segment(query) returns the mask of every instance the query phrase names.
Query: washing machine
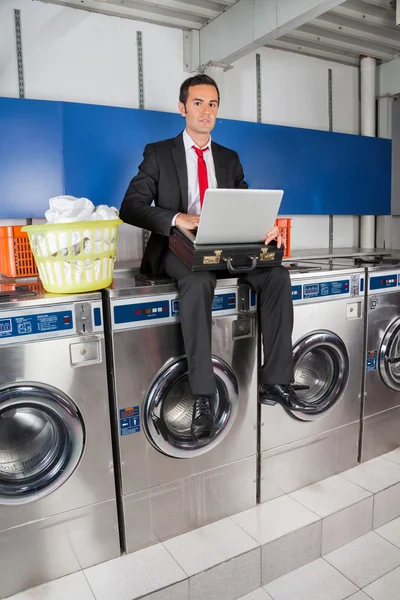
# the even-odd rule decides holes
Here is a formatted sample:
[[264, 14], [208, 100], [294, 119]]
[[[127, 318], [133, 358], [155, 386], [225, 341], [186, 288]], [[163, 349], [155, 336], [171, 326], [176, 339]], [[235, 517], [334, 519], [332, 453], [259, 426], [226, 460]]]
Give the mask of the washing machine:
[[257, 338], [255, 313], [250, 311], [249, 286], [238, 286], [236, 279], [220, 280], [216, 287], [212, 317], [212, 353], [217, 385], [216, 434], [211, 440], [195, 442], [190, 433], [193, 403], [179, 318], [179, 301], [176, 285], [137, 285], [134, 279], [114, 279], [113, 287], [104, 291], [105, 312], [109, 332], [109, 363], [111, 399], [114, 409], [115, 457], [119, 466], [121, 515], [125, 526], [123, 539], [126, 550], [130, 552], [202, 526], [254, 506], [256, 502], [257, 434]]
[[361, 461], [365, 461], [390, 451], [400, 446], [400, 259], [387, 257], [368, 261], [368, 292], [366, 310], [366, 327], [365, 384], [362, 427]]
[[0, 597], [4, 598], [23, 590], [118, 556], [120, 549], [109, 413], [101, 294], [95, 293], [70, 296], [57, 296], [44, 293], [35, 285], [3, 287], [0, 298]]
[[311, 407], [313, 411], [305, 413], [285, 410], [279, 405], [271, 406], [261, 405], [260, 424], [260, 500], [264, 502], [357, 465], [359, 445], [363, 361], [365, 268], [347, 268], [326, 263], [314, 264], [306, 263], [300, 268], [298, 264], [291, 267], [291, 280], [294, 309], [293, 350], [295, 377], [298, 396]]

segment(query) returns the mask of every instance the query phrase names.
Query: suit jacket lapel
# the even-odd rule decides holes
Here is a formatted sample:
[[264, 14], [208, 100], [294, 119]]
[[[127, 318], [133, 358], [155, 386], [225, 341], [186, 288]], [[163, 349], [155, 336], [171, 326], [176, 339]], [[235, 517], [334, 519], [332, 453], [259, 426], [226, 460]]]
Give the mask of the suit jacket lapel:
[[183, 208], [183, 212], [187, 213], [188, 209], [188, 179], [185, 149], [183, 141], [183, 134], [181, 133], [174, 139], [173, 144], [171, 151], [174, 163], [177, 171], [179, 182], [181, 194]]
[[227, 175], [223, 153], [221, 150], [220, 146], [212, 141], [211, 145], [217, 182], [217, 188], [227, 188]]

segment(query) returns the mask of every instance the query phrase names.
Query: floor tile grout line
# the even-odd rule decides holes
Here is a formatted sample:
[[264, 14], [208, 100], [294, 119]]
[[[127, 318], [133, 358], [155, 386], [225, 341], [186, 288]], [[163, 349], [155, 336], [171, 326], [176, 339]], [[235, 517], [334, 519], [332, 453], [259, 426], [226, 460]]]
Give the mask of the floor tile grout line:
[[[344, 510], [353, 506], [369, 498], [374, 496], [374, 493], [364, 489], [359, 486], [363, 491], [367, 491], [370, 495], [366, 497], [351, 503], [351, 504], [333, 512], [330, 514], [323, 516], [320, 515], [313, 510], [308, 507], [299, 500], [292, 497], [291, 494], [306, 488], [301, 488], [289, 493], [288, 496], [302, 506], [307, 509], [321, 519], [327, 518], [337, 514]], [[322, 483], [325, 480], [321, 480]], [[315, 483], [320, 483], [319, 481]], [[353, 482], [348, 482], [351, 483]], [[310, 484], [313, 485], [315, 484]], [[310, 486], [305, 486], [308, 487]]]
[[[338, 475], [343, 479], [370, 493], [374, 495], [374, 496], [391, 488], [397, 485], [400, 485], [400, 480], [396, 481], [397, 482], [392, 483], [386, 487], [385, 488], [374, 491], [372, 491], [357, 483], [357, 484], [343, 476], [343, 474], [339, 473]], [[362, 464], [367, 464], [365, 463], [361, 463], [361, 464], [357, 466], [362, 466]], [[395, 464], [397, 463], [393, 463], [391, 464]], [[399, 466], [400, 468], [400, 465], [396, 465]], [[389, 462], [391, 461], [386, 461]]]
[[[173, 560], [178, 566], [185, 574], [186, 575], [186, 579], [181, 580], [184, 581], [190, 578], [190, 576], [183, 567], [179, 563], [169, 550], [165, 545], [164, 542], [159, 542], [161, 543], [163, 547], [171, 557]], [[164, 540], [167, 541], [169, 540]], [[180, 582], [175, 582], [178, 583]]]
[[[396, 569], [400, 568], [400, 564], [395, 567], [386, 573], [385, 573], [369, 583], [365, 586], [363, 587], [366, 587], [371, 584], [380, 579], [389, 573]], [[341, 571], [327, 560], [325, 558], [327, 555], [320, 557], [322, 558], [329, 564], [350, 581], [352, 581], [345, 574], [341, 573]], [[360, 537], [348, 543], [350, 544], [360, 539], [365, 536], [360, 536]], [[371, 533], [376, 533], [376, 532], [372, 530], [366, 534], [363, 535], [368, 535]], [[333, 551], [334, 552], [339, 549], [344, 547], [346, 544]], [[392, 546], [398, 550], [400, 550], [398, 547], [391, 544]], [[352, 582], [352, 583], [358, 587], [359, 587], [356, 583]], [[381, 535], [380, 537], [386, 541], [389, 541], [384, 539]], [[361, 591], [363, 591], [363, 588], [360, 588]]]
[[360, 590], [369, 598], [371, 598], [371, 600], [374, 600], [365, 590], [368, 586], [379, 581], [394, 571], [400, 567], [394, 567], [396, 568], [392, 569], [383, 575], [382, 575], [367, 585], [366, 585]]
[[[320, 519], [324, 518], [319, 515], [313, 510], [308, 507], [300, 501], [292, 497], [291, 493], [292, 494], [306, 488], [303, 487], [298, 490], [295, 490], [285, 495], [288, 497], [299, 505], [306, 509]], [[316, 482], [314, 483], [318, 483], [320, 482]], [[311, 484], [309, 485], [313, 485], [315, 484]], [[306, 486], [304, 487], [308, 487], [310, 486]]]
[[81, 569], [81, 573], [82, 572], [85, 579], [92, 593], [94, 600], [98, 600], [94, 590], [93, 589], [86, 575], [85, 569]]
[[[362, 591], [362, 589], [347, 576], [339, 570], [336, 566], [332, 565], [329, 561], [324, 558], [324, 556], [321, 556], [322, 561], [323, 560], [329, 565], [338, 573], [344, 577], [344, 578], [355, 586], [357, 587], [358, 591]], [[358, 592], [353, 592], [352, 595], [353, 595]]]
[[[181, 583], [185, 583], [189, 581], [188, 579], [184, 579], [184, 580], [168, 585], [158, 589], [145, 594], [138, 597], [132, 600], [143, 600], [149, 596], [163, 591]], [[188, 584], [188, 590], [190, 593], [189, 582]]]
[[[187, 573], [179, 563], [177, 563], [178, 565], [184, 572], [187, 577], [184, 579], [174, 583], [180, 583], [181, 581], [185, 581], [192, 578], [212, 570], [224, 564], [240, 558], [250, 553], [259, 550], [261, 553], [261, 546], [247, 550], [236, 555], [223, 560], [220, 562], [191, 575], [188, 575]], [[173, 583], [169, 585], [174, 585]], [[175, 562], [177, 562], [175, 558]]]
[[[320, 518], [323, 520], [336, 516], [340, 515], [340, 513], [344, 512], [344, 511], [354, 507], [363, 502], [370, 500], [373, 496], [371, 493], [371, 495], [356, 502], [335, 512]], [[372, 506], [371, 526], [372, 528], [372, 525], [373, 507]]]
[[360, 590], [366, 595], [368, 599], [373, 600], [373, 598], [368, 594], [366, 593], [364, 589]]
[[[286, 533], [268, 542], [262, 543], [260, 542], [241, 525], [232, 519], [235, 515], [230, 516], [229, 518], [262, 547], [267, 544], [272, 543], [286, 536], [312, 524], [319, 522], [322, 518], [316, 513], [301, 503], [290, 496], [290, 493], [286, 493], [281, 496], [260, 504], [249, 510], [253, 510], [266, 505], [270, 502], [273, 502], [281, 498], [287, 497], [289, 498], [307, 510], [314, 515], [317, 519], [313, 521]], [[242, 513], [237, 513], [238, 516]]]
[[[376, 530], [372, 530], [373, 532], [373, 533], [377, 534], [380, 538], [387, 542], [392, 546], [398, 550], [400, 551], [400, 547], [395, 544], [386, 538], [382, 535]], [[383, 525], [382, 526], [382, 527], [392, 522], [390, 520], [389, 522]], [[398, 568], [397, 566], [396, 568]], [[399, 566], [400, 568], [400, 565]]]
[[400, 488], [400, 481], [397, 482], [392, 484], [381, 490], [379, 490], [376, 492], [374, 492], [374, 495], [377, 495], [392, 489], [393, 488], [397, 486], [399, 486]]
[[[265, 588], [267, 586], [262, 586], [262, 588], [269, 597], [273, 600], [278, 600], [272, 593], [268, 592], [267, 591]], [[268, 584], [267, 584], [265, 585], [270, 585]], [[272, 583], [271, 581], [270, 583]]]
[[[258, 544], [259, 547], [262, 547], [263, 544], [262, 544], [251, 534], [246, 530], [238, 523], [232, 518], [232, 517], [236, 515], [233, 515], [228, 517], [229, 521], [230, 520], [245, 533]], [[240, 514], [242, 513], [238, 513], [236, 514]], [[249, 509], [252, 510], [254, 509]]]
[[[322, 553], [322, 547], [321, 550], [321, 556], [324, 556], [341, 548], [349, 543], [353, 542], [367, 534], [373, 531], [372, 527], [373, 523], [373, 504], [372, 506], [371, 514], [370, 518], [371, 526], [369, 530], [365, 533], [361, 535], [357, 536], [357, 537], [342, 544], [332, 550], [329, 550], [329, 552]], [[323, 518], [322, 522], [332, 517], [334, 517], [347, 510], [363, 502], [370, 500], [372, 496], [368, 496], [370, 497], [365, 498], [357, 503], [339, 511], [338, 512]]]
[[381, 579], [382, 579], [394, 571], [400, 568], [400, 566], [398, 566], [396, 567], [387, 573], [386, 573], [366, 586], [360, 590], [362, 591], [369, 597], [367, 598], [372, 598], [365, 590], [368, 586], [379, 581]]
[[[396, 465], [400, 466], [400, 463], [386, 457], [386, 455], [382, 455], [379, 457], [393, 464], [398, 464]], [[399, 448], [395, 449], [398, 450], [398, 449]]]
[[373, 500], [372, 515], [372, 531], [375, 531], [374, 526], [374, 519], [375, 511], [376, 499], [376, 495], [374, 492], [373, 496]]
[[[318, 557], [320, 558], [314, 560], [324, 560], [325, 563], [329, 566], [333, 568], [337, 573], [343, 577], [358, 589], [355, 593], [354, 590], [347, 598], [351, 598], [351, 596], [358, 592], [363, 590], [358, 586], [358, 585], [353, 582], [345, 575], [338, 570], [335, 566], [330, 564], [329, 562], [325, 560], [323, 556]], [[306, 565], [304, 565], [282, 576], [283, 577], [284, 577], [289, 574], [299, 570], [315, 561], [310, 561], [310, 563], [306, 563]], [[275, 581], [282, 578], [280, 577], [272, 581], [265, 585], [269, 585]], [[274, 599], [273, 595], [269, 592], [266, 593], [270, 594], [273, 599], [274, 600]], [[262, 586], [264, 590], [266, 586]], [[346, 598], [345, 599], [342, 600], [346, 600]]]
[[320, 524], [321, 522], [320, 531], [320, 551], [319, 558], [323, 557], [322, 556], [323, 537], [323, 519], [321, 519]]
[[[357, 484], [343, 476], [343, 474], [341, 473], [337, 474], [343, 479], [355, 485], [361, 489], [366, 491], [374, 495], [378, 492], [374, 492], [357, 483]], [[361, 464], [365, 464], [364, 462], [357, 466], [361, 466]], [[356, 466], [355, 468], [357, 468]], [[380, 491], [379, 489], [378, 491]]]

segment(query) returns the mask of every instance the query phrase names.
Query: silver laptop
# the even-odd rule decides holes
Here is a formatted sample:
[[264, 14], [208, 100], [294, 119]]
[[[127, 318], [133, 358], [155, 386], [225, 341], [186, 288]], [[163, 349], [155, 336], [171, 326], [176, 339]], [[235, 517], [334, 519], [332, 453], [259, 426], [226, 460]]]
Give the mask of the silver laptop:
[[199, 225], [197, 231], [181, 230], [195, 245], [222, 244], [258, 243], [264, 241], [268, 232], [275, 224], [283, 194], [283, 190], [225, 189], [207, 189], [205, 195]]

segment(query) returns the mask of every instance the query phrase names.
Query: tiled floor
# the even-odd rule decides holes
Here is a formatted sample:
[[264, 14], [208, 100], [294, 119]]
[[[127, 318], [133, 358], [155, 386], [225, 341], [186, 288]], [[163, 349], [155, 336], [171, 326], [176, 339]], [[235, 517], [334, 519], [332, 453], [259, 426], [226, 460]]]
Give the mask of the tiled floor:
[[400, 449], [380, 458], [228, 518], [153, 546], [96, 566], [16, 595], [8, 600], [175, 600], [400, 600]]
[[[310, 563], [292, 572], [241, 598], [240, 600], [303, 600], [400, 600], [400, 567], [398, 563], [400, 559], [399, 540], [400, 518], [376, 531], [371, 532], [329, 554]], [[387, 539], [397, 540], [397, 546], [391, 543]]]

